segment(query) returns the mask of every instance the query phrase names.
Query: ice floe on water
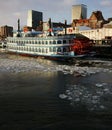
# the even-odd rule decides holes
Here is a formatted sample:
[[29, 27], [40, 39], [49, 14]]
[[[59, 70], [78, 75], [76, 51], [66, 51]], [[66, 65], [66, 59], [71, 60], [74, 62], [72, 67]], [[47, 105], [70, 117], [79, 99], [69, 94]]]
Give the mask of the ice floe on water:
[[[74, 76], [86, 76], [94, 74], [101, 72], [108, 73], [106, 72], [112, 73], [112, 62], [108, 61], [109, 62], [105, 61], [86, 61], [88, 62], [83, 61], [78, 61], [76, 64], [72, 65], [66, 65], [66, 64], [64, 65], [56, 63], [51, 62], [48, 64], [43, 60], [44, 61], [39, 61], [39, 59], [33, 58], [25, 58], [18, 56], [12, 56], [12, 57], [9, 55], [3, 55], [1, 56], [0, 54], [0, 72], [17, 72], [15, 73], [22, 72], [31, 71], [35, 70], [39, 71], [39, 70], [44, 72], [48, 71], [52, 72], [59, 71], [63, 72], [65, 74], [72, 74]], [[82, 64], [84, 62], [85, 66], [81, 66], [80, 64]], [[92, 65], [90, 66], [86, 65], [89, 64], [88, 63]], [[99, 66], [100, 64], [100, 68]], [[105, 67], [106, 66], [108, 67]]]
[[111, 109], [112, 111], [112, 85], [105, 83], [97, 83], [95, 84], [93, 85], [95, 86], [89, 86], [75, 85], [77, 84], [73, 85], [67, 85], [68, 89], [65, 92], [61, 94], [59, 94], [59, 98], [60, 98], [64, 100], [69, 100], [71, 105], [72, 105], [77, 108], [82, 105], [83, 106], [87, 109], [91, 111], [95, 111], [106, 110]]
[[[28, 58], [16, 57], [18, 56], [12, 57], [6, 56], [2, 55], [4, 56], [0, 56], [0, 72], [11, 72], [15, 73], [32, 71], [51, 72], [57, 72], [59, 71], [66, 75], [71, 75], [75, 77], [80, 76], [82, 77], [94, 75], [98, 73], [112, 73], [112, 62], [110, 61], [87, 61], [89, 62], [89, 66], [86, 64], [80, 65], [81, 62], [79, 61], [75, 64], [74, 65], [60, 64], [48, 61], [46, 64], [47, 60], [41, 60], [34, 58]], [[77, 107], [81, 104], [87, 108], [89, 110], [101, 110], [112, 109], [112, 85], [111, 85], [108, 83], [103, 83], [97, 82], [99, 83], [94, 83], [90, 85], [92, 86], [86, 86], [82, 84], [77, 84], [67, 85], [67, 89], [68, 88], [64, 93], [60, 94], [59, 95], [60, 99], [67, 100], [69, 100], [71, 105], [75, 106], [73, 107]], [[91, 63], [91, 67], [90, 65]]]

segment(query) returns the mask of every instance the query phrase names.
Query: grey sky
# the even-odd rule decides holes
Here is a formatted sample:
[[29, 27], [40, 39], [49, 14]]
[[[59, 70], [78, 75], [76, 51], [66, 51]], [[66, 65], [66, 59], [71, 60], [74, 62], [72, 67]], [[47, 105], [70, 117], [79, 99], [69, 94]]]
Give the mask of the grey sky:
[[88, 15], [89, 17], [92, 12], [92, 11], [99, 10], [103, 11], [104, 17], [112, 17], [112, 0], [92, 0], [94, 1], [88, 0], [0, 0], [0, 26], [5, 25], [14, 26], [16, 29], [17, 25], [17, 20], [19, 17], [21, 22], [21, 26], [22, 26], [26, 25], [27, 21], [27, 11], [31, 9], [33, 10], [37, 10], [38, 11], [43, 12], [43, 16], [45, 21], [47, 21], [49, 17], [50, 18], [53, 20], [51, 21], [64, 22], [65, 18], [68, 22], [71, 22], [71, 11], [72, 5], [79, 4], [83, 4], [87, 5], [88, 9]]

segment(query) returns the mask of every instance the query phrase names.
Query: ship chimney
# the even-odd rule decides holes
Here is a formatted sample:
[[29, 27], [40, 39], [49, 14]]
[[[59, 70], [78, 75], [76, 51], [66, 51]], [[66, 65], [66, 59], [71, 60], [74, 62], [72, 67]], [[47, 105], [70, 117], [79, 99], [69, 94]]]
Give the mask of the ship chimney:
[[51, 19], [50, 17], [48, 22], [49, 24], [49, 36], [51, 36], [52, 27], [51, 23]]
[[18, 19], [18, 28], [17, 33], [18, 31], [17, 37], [20, 37], [20, 19]]
[[20, 32], [20, 19], [18, 19], [18, 32]]
[[67, 33], [67, 27], [66, 29], [67, 25], [67, 20], [65, 20], [65, 36]]

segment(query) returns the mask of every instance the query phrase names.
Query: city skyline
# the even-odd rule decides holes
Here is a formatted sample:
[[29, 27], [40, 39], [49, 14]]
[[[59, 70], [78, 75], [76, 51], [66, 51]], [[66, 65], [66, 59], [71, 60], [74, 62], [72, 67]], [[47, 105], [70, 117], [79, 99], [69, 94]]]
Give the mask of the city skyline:
[[112, 1], [110, 0], [98, 0], [100, 1], [95, 0], [91, 2], [90, 0], [55, 0], [57, 1], [49, 0], [32, 0], [34, 1], [28, 0], [3, 0], [5, 1], [0, 1], [0, 26], [2, 26], [7, 25], [12, 26], [17, 29], [17, 22], [18, 18], [19, 18], [21, 22], [21, 26], [27, 25], [27, 14], [28, 10], [34, 10], [38, 11], [43, 12], [43, 20], [46, 21], [50, 18], [53, 20], [51, 21], [60, 22], [64, 22], [65, 18], [67, 21], [67, 23], [71, 23], [71, 19], [72, 15], [71, 11], [72, 9], [72, 5], [82, 4], [87, 5], [87, 18], [89, 18], [92, 12], [95, 11], [99, 10], [103, 12], [102, 13], [105, 19], [112, 17], [112, 10], [111, 5], [112, 7]]

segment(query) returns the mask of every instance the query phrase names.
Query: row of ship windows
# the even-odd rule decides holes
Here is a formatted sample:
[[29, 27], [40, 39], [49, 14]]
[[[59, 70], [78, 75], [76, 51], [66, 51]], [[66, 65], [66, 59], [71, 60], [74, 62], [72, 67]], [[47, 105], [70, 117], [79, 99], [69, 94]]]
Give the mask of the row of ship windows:
[[11, 46], [7, 48], [16, 50], [25, 51], [39, 52], [45, 53], [52, 52], [68, 52], [71, 50], [67, 47], [53, 47], [45, 48], [41, 48], [27, 47], [19, 47], [15, 46]]
[[18, 41], [14, 40], [16, 41], [11, 40], [8, 42], [13, 43], [21, 43], [25, 44], [23, 43], [32, 44], [71, 44], [72, 42], [72, 40], [62, 40], [54, 41], [56, 40], [52, 41], [43, 41], [45, 40], [41, 41], [30, 41], [32, 40], [26, 41]]

